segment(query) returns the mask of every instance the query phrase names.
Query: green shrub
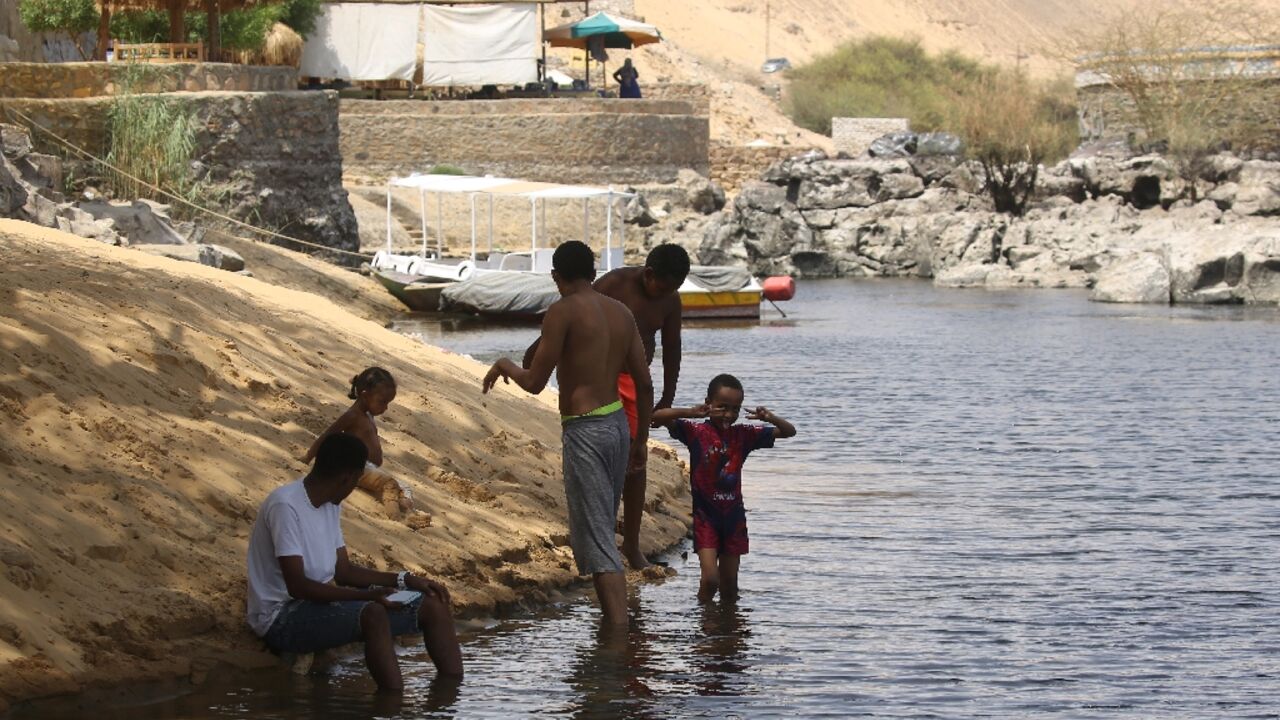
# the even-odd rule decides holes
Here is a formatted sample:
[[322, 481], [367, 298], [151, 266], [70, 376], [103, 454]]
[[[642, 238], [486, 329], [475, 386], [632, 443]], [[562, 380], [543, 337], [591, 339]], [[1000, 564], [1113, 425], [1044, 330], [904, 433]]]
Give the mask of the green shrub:
[[33, 32], [64, 32], [68, 34], [82, 59], [89, 59], [80, 42], [81, 35], [96, 28], [100, 20], [100, 15], [94, 0], [20, 0], [18, 11], [22, 23]]
[[[155, 10], [129, 10], [113, 13], [110, 22], [110, 32], [112, 37], [125, 43], [148, 43], [167, 42], [169, 37], [169, 20], [166, 12]], [[194, 13], [187, 15], [188, 21]], [[187, 39], [191, 39], [190, 30]]]
[[990, 75], [993, 69], [953, 52], [930, 56], [916, 40], [880, 37], [844, 43], [833, 51], [791, 71], [786, 110], [795, 123], [815, 132], [831, 135], [831, 117], [901, 117], [909, 119], [914, 130], [927, 131], [943, 129], [955, 88]]
[[283, 11], [280, 21], [287, 25], [305, 39], [314, 31], [316, 22], [322, 11], [323, 5], [322, 0], [286, 0], [283, 4]]
[[436, 164], [427, 171], [427, 174], [442, 175], [456, 175], [461, 176], [467, 174], [463, 169], [453, 165], [445, 164]]
[[[252, 51], [261, 49], [273, 24], [279, 21], [284, 12], [284, 6], [279, 4], [260, 4], [228, 12], [220, 15], [221, 43], [223, 49], [237, 51]], [[196, 38], [207, 38], [207, 17], [205, 13], [188, 13], [187, 18], [189, 36]]]
[[[278, 21], [288, 24], [301, 34], [305, 34], [289, 22], [291, 17], [295, 22], [309, 23], [309, 30], [313, 28], [320, 9], [318, 0], [291, 0], [282, 4], [261, 4], [224, 13], [220, 17], [221, 46], [226, 50], [249, 51], [261, 49], [273, 24]], [[146, 10], [142, 11], [123, 11], [113, 15], [111, 23], [112, 36], [128, 43], [167, 42], [169, 30], [168, 15], [163, 11]], [[207, 15], [203, 12], [188, 12], [185, 16], [186, 37], [189, 42], [207, 41], [208, 29]], [[314, 12], [307, 9], [314, 5]]]

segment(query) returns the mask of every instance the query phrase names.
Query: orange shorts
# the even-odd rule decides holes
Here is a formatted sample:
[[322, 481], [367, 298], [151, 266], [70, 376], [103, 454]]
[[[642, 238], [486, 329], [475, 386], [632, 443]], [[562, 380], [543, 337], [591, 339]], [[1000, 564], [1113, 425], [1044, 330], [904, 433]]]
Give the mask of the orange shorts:
[[618, 394], [624, 409], [630, 430], [631, 437], [635, 439], [638, 429], [637, 393], [632, 377], [626, 373], [621, 373], [618, 377]]

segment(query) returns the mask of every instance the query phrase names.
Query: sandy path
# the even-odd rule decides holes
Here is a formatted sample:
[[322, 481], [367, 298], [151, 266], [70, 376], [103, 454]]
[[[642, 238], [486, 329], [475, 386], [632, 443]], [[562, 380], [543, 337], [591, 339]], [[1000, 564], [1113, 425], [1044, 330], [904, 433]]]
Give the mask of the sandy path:
[[[400, 336], [321, 297], [192, 264], [147, 255], [4, 219], [0, 229], [0, 459], [0, 703], [103, 684], [169, 677], [201, 677], [215, 663], [271, 664], [243, 623], [245, 543], [259, 502], [270, 490], [304, 472], [295, 457], [346, 405], [347, 379], [368, 364], [385, 365], [399, 379], [400, 393], [381, 425], [389, 470], [407, 482], [435, 521], [418, 532], [384, 517], [374, 501], [358, 492], [345, 510], [344, 531], [354, 557], [383, 568], [408, 568], [446, 581], [463, 610], [476, 614], [503, 603], [544, 598], [550, 589], [574, 582], [559, 467], [558, 425], [551, 398], [528, 399], [501, 388], [490, 398], [479, 395], [479, 364]], [[687, 527], [689, 502], [682, 471], [670, 452], [654, 447], [644, 542], [650, 552], [681, 538]]]

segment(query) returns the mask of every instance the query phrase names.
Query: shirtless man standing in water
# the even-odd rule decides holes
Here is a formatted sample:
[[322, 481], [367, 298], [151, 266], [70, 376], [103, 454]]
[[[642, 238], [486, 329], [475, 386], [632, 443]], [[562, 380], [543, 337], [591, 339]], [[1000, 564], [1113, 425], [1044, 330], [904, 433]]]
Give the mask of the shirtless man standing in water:
[[[643, 345], [633, 315], [624, 304], [599, 293], [591, 286], [595, 273], [593, 252], [583, 243], [572, 241], [559, 245], [554, 254], [552, 276], [562, 297], [548, 309], [542, 324], [540, 340], [526, 370], [506, 357], [495, 362], [483, 380], [483, 392], [489, 392], [500, 377], [535, 395], [545, 387], [554, 368], [558, 382], [563, 441], [563, 472], [569, 511], [570, 542], [580, 574], [591, 574], [606, 625], [627, 624], [626, 585], [621, 556], [615, 542], [615, 524], [628, 465], [644, 464], [654, 392]], [[633, 378], [637, 394], [638, 428], [633, 440], [618, 392], [618, 375], [628, 373]]]
[[[657, 335], [660, 330], [663, 353], [663, 392], [653, 411], [671, 407], [675, 397], [681, 364], [681, 340], [682, 306], [677, 291], [689, 272], [690, 262], [687, 252], [680, 245], [662, 244], [650, 250], [643, 268], [628, 267], [612, 270], [594, 283], [594, 289], [599, 293], [623, 303], [633, 315], [645, 349], [646, 367], [652, 363], [656, 351]], [[647, 456], [634, 457], [628, 467], [623, 498], [623, 556], [633, 569], [642, 569], [650, 564], [638, 547], [647, 485]], [[624, 371], [618, 377], [618, 392], [627, 415], [633, 446], [640, 426], [637, 395], [632, 376]], [[523, 366], [528, 368], [538, 345], [537, 340], [525, 353]]]

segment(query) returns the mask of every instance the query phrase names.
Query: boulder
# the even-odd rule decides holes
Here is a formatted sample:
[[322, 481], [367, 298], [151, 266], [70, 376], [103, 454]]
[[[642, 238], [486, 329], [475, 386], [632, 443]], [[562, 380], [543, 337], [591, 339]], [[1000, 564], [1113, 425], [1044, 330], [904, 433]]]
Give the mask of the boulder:
[[1255, 160], [1242, 163], [1230, 208], [1239, 215], [1273, 215], [1280, 214], [1280, 162]]
[[1071, 164], [1065, 161], [1038, 174], [1034, 197], [1042, 200], [1057, 197], [1064, 197], [1075, 203], [1083, 202], [1087, 196], [1085, 181], [1072, 172]]
[[132, 202], [119, 202], [100, 200], [95, 200], [77, 203], [79, 208], [97, 220], [109, 220], [116, 232], [125, 236], [131, 245], [144, 245], [167, 244], [178, 245], [187, 243], [187, 238], [175, 230], [167, 214], [168, 206], [144, 200], [136, 200]]
[[203, 244], [174, 245], [170, 244], [144, 244], [132, 246], [136, 249], [151, 254], [188, 262], [193, 262], [233, 272], [238, 272], [245, 269], [245, 263], [242, 257], [234, 251], [219, 245]]
[[7, 124], [0, 124], [0, 152], [11, 160], [18, 160], [32, 151], [33, 147], [30, 137], [26, 130], [18, 126]]
[[684, 202], [694, 211], [704, 215], [710, 214], [721, 210], [725, 205], [726, 199], [724, 191], [718, 184], [689, 169], [681, 169], [678, 174], [677, 182], [684, 190]]
[[1243, 282], [1242, 295], [1246, 303], [1255, 304], [1280, 304], [1280, 252], [1273, 255], [1245, 254], [1244, 259]]
[[657, 223], [658, 219], [652, 210], [643, 194], [637, 193], [625, 204], [623, 215], [623, 221], [628, 224], [632, 224], [641, 227], [649, 227]]
[[749, 183], [740, 190], [738, 196], [735, 200], [735, 207], [748, 208], [768, 213], [775, 213], [780, 212], [783, 204], [787, 202], [787, 188], [776, 185], [761, 182], [757, 183]]
[[1216, 184], [1236, 181], [1244, 164], [1242, 159], [1230, 153], [1220, 153], [1209, 158], [1202, 164], [1199, 176], [1203, 180]]
[[944, 155], [917, 155], [908, 159], [912, 172], [927, 185], [933, 185], [952, 173], [962, 161], [959, 157]]
[[853, 207], [865, 207], [889, 200], [919, 196], [924, 190], [924, 182], [914, 174], [907, 160], [828, 160], [797, 167], [788, 188], [788, 197], [801, 209]]
[[1162, 258], [1153, 253], [1139, 253], [1123, 260], [1112, 263], [1098, 274], [1090, 299], [1099, 302], [1128, 303], [1157, 303], [1166, 304], [1170, 302], [1171, 282], [1170, 274]]
[[907, 158], [916, 154], [919, 137], [916, 133], [909, 131], [899, 131], [884, 135], [872, 141], [867, 150], [869, 156], [875, 158]]
[[14, 217], [29, 221], [33, 219], [24, 210], [29, 202], [29, 196], [34, 193], [34, 189], [28, 183], [23, 180], [21, 172], [9, 159], [7, 155], [0, 155], [0, 217]]
[[1075, 159], [1069, 161], [1072, 173], [1081, 180], [1089, 194], [1094, 197], [1117, 195], [1139, 209], [1145, 209], [1172, 202], [1181, 194], [1181, 182], [1171, 166], [1165, 159], [1157, 155], [1145, 155], [1128, 158], [1118, 158], [1106, 155]]

